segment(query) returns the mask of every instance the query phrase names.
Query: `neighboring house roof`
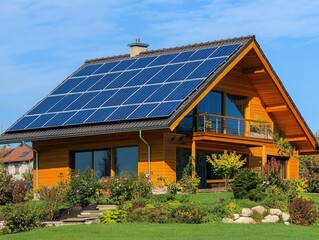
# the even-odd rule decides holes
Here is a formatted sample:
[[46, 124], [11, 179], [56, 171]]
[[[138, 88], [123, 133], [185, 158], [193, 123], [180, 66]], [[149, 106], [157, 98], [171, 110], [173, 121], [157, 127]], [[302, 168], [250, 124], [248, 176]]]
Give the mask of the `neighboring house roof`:
[[[32, 141], [118, 132], [153, 129], [174, 129], [180, 121], [232, 68], [253, 51], [255, 55], [251, 57], [256, 63], [263, 66], [273, 82], [271, 88], [276, 88], [276, 93], [285, 105], [278, 105], [281, 109], [286, 107], [290, 111], [288, 116], [298, 127], [297, 133], [306, 135], [307, 140], [314, 150], [316, 146], [314, 137], [260, 48], [254, 36], [243, 37], [157, 50], [143, 52], [132, 58], [129, 54], [104, 58], [88, 60], [77, 70], [32, 109], [23, 116], [0, 137], [0, 143], [5, 142]], [[276, 117], [278, 102], [272, 102], [268, 97], [267, 102], [268, 109]], [[123, 90], [125, 100], [116, 94]], [[152, 100], [145, 105], [145, 95]], [[264, 94], [262, 89], [256, 89], [260, 96]], [[164, 70], [168, 71], [159, 78], [155, 79]], [[228, 49], [225, 54], [219, 49]], [[142, 73], [142, 78], [136, 78]], [[132, 102], [126, 102], [127, 97]], [[136, 99], [134, 94], [139, 95]]]
[[0, 161], [4, 162], [2, 163], [6, 163], [23, 162], [33, 160], [33, 151], [29, 148], [26, 146], [20, 146], [14, 149], [3, 157], [4, 158], [0, 158]]

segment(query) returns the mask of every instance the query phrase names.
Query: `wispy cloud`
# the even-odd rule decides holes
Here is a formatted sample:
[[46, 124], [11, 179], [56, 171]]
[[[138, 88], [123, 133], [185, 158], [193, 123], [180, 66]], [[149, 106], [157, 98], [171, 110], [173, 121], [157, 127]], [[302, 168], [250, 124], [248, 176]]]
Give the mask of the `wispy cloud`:
[[[2, 74], [0, 94], [0, 117], [4, 116], [1, 111], [10, 112], [8, 120], [0, 120], [6, 128], [33, 104], [38, 101], [69, 74], [82, 64], [85, 59], [119, 54], [128, 52], [126, 44], [138, 37], [150, 43], [152, 48], [168, 47], [191, 43], [251, 34], [256, 34], [258, 38], [266, 42], [275, 42], [277, 38], [294, 39], [308, 37], [307, 41], [319, 38], [319, 0], [271, 0], [267, 1], [263, 0], [196, 0], [192, 1], [180, 0], [176, 1], [168, 0], [97, 0], [93, 1], [85, 0], [68, 1], [64, 0], [48, 0], [44, 1], [32, 0], [25, 1], [17, 0], [1, 1], [0, 28], [0, 66]], [[8, 105], [7, 99], [15, 99]]]

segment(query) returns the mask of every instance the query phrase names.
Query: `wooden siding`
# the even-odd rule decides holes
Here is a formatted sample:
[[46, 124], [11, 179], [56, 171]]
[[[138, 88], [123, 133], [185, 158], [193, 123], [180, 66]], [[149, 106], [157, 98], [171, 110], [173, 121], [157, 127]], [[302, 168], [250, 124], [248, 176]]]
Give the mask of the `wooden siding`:
[[[130, 133], [113, 134], [96, 136], [72, 138], [56, 140], [34, 142], [33, 145], [35, 149], [39, 152], [39, 187], [57, 184], [60, 179], [60, 177], [69, 178], [71, 158], [72, 158], [71, 153], [76, 151], [80, 151], [104, 149], [111, 149], [116, 147], [137, 146], [139, 147], [138, 156], [139, 156], [138, 169], [138, 173], [148, 173], [147, 145], [139, 139], [138, 132], [128, 132]], [[155, 130], [157, 131], [146, 131], [142, 133], [143, 138], [151, 145], [151, 180], [155, 182], [158, 175], [165, 175], [164, 164], [164, 158], [163, 151], [164, 147], [163, 136], [164, 131]]]

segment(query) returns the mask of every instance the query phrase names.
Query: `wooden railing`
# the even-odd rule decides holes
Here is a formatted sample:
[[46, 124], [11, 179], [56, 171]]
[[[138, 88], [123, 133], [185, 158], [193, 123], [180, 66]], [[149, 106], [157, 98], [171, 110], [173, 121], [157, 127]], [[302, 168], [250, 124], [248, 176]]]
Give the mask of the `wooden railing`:
[[202, 114], [190, 116], [187, 116], [187, 118], [192, 118], [195, 122], [195, 126], [194, 131], [203, 132], [212, 132], [216, 133], [233, 135], [242, 136], [247, 136], [259, 138], [264, 138], [268, 139], [272, 138], [271, 135], [272, 128], [270, 123], [265, 121], [261, 121], [241, 118], [227, 116], [223, 116], [214, 114], [202, 113]]

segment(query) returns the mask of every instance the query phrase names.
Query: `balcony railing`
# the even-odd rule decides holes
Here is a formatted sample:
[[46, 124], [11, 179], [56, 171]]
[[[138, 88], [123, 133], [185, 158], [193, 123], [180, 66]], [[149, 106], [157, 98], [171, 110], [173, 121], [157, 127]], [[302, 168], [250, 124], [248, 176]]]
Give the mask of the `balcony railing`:
[[248, 136], [252, 137], [270, 139], [272, 138], [270, 134], [272, 129], [270, 122], [254, 120], [225, 116], [204, 113], [194, 116], [188, 116], [193, 118], [196, 122], [196, 127], [195, 131], [204, 132], [211, 132], [223, 134], [242, 136]]

